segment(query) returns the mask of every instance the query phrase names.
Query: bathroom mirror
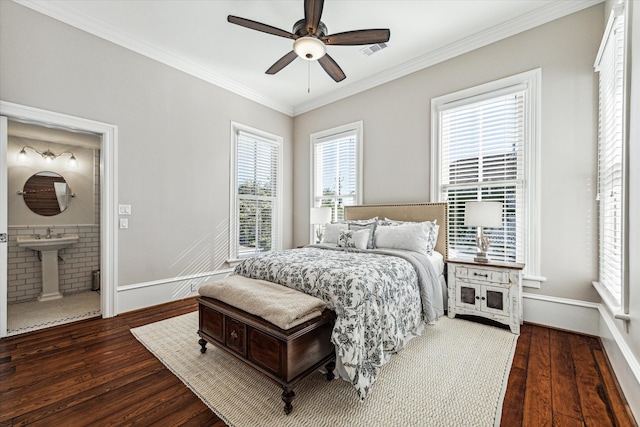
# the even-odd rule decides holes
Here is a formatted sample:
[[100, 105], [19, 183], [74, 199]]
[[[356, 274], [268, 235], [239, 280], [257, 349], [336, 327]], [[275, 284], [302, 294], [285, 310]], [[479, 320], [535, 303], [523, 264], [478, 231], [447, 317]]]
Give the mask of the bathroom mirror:
[[72, 194], [70, 189], [64, 178], [60, 175], [54, 172], [46, 171], [41, 171], [31, 176], [25, 183], [22, 193], [26, 205], [35, 213], [44, 216], [53, 216], [61, 213], [67, 208]]

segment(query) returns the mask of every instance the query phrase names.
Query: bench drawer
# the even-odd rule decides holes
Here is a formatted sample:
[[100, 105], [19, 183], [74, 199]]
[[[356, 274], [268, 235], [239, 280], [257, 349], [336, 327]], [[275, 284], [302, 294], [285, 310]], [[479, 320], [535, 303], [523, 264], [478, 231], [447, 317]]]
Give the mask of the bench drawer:
[[283, 343], [278, 339], [253, 328], [249, 328], [248, 335], [248, 350], [247, 359], [279, 377], [284, 378], [282, 354], [282, 347]]
[[224, 329], [224, 314], [205, 306], [200, 306], [199, 316], [200, 322], [199, 320], [201, 331], [217, 341], [224, 344], [225, 340]]

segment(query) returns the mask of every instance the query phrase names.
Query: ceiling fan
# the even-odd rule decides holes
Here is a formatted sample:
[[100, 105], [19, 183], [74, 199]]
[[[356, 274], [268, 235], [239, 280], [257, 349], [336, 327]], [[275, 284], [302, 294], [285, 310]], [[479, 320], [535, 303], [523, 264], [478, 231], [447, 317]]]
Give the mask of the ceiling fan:
[[231, 15], [227, 17], [228, 22], [251, 29], [294, 40], [293, 50], [285, 55], [277, 61], [267, 70], [265, 74], [275, 74], [291, 63], [295, 58], [300, 57], [308, 61], [317, 60], [330, 77], [337, 82], [344, 80], [346, 76], [343, 71], [333, 59], [326, 52], [326, 45], [365, 45], [388, 42], [390, 35], [390, 29], [371, 29], [350, 31], [327, 35], [327, 28], [321, 20], [324, 0], [304, 0], [304, 18], [294, 24], [292, 33], [266, 24]]

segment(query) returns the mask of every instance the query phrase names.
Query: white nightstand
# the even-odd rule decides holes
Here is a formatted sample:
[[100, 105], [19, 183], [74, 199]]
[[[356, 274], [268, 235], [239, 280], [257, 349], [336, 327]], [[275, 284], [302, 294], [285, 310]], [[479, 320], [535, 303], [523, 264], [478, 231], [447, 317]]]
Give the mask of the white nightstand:
[[451, 319], [457, 314], [481, 316], [508, 325], [513, 333], [518, 334], [523, 320], [522, 311], [522, 274], [523, 264], [494, 262], [484, 263], [477, 263], [470, 259], [448, 259], [448, 315]]

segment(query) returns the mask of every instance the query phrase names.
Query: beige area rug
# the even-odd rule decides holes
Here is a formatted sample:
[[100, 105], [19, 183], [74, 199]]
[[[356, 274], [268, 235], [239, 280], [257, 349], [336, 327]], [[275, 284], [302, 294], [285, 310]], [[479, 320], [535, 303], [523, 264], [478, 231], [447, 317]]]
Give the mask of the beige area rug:
[[330, 382], [319, 372], [311, 375], [297, 385], [292, 414], [284, 415], [281, 397], [282, 389], [233, 357], [208, 343], [206, 354], [201, 354], [196, 331], [199, 323], [196, 312], [132, 329], [132, 333], [218, 415], [229, 425], [240, 427], [275, 426], [306, 426], [310, 427], [331, 426], [499, 426], [503, 398], [517, 338], [507, 330], [458, 319], [441, 318], [436, 325], [428, 326], [420, 337], [415, 338], [382, 369], [371, 393], [364, 403], [360, 403], [354, 389], [345, 380], [337, 379]]
[[7, 335], [10, 336], [54, 326], [72, 322], [83, 319], [93, 317], [97, 317], [101, 315], [100, 301], [100, 295], [96, 292], [82, 292], [65, 296], [61, 299], [41, 302], [39, 301], [33, 301], [21, 303], [9, 304], [8, 309]]

